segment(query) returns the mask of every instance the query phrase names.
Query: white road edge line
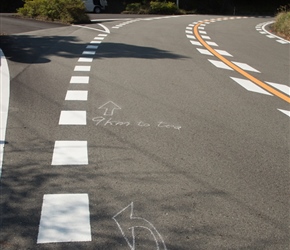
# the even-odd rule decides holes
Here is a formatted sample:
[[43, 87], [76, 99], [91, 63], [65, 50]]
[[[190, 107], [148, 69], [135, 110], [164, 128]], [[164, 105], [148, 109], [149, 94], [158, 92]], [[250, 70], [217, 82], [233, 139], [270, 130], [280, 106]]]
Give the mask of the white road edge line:
[[267, 31], [265, 27], [270, 24], [274, 23], [276, 21], [272, 21], [264, 23], [264, 25], [262, 27], [263, 31], [270, 35], [275, 37], [278, 38], [278, 39], [283, 41], [287, 43], [290, 43], [290, 42], [284, 39], [279, 36], [273, 34]]
[[0, 48], [0, 84], [1, 92], [0, 97], [1, 95], [0, 108], [0, 160], [0, 176], [1, 178], [2, 169], [4, 154], [5, 139], [7, 123], [8, 115], [9, 104], [10, 92], [10, 74], [8, 64], [5, 56], [2, 50]]

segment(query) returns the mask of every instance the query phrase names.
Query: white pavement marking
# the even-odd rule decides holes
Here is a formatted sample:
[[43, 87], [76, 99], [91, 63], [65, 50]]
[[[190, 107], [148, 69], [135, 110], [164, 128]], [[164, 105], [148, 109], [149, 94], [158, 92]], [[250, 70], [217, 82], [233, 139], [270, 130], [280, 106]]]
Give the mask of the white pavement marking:
[[214, 60], [212, 60], [208, 59], [213, 65], [219, 68], [230, 70], [234, 70], [233, 69], [224, 63], [220, 61]]
[[104, 40], [105, 37], [98, 37], [100, 36], [93, 38], [96, 40]]
[[199, 46], [203, 46], [202, 45], [200, 42], [196, 41], [191, 41], [190, 40], [191, 44]]
[[77, 242], [90, 241], [92, 240], [91, 233], [90, 218], [89, 205], [89, 201], [88, 194], [45, 194], [43, 197], [43, 201], [37, 241], [38, 244], [48, 243], [67, 242]]
[[238, 62], [233, 62], [232, 60], [232, 64], [233, 63], [239, 67], [244, 70], [249, 71], [260, 73], [261, 72], [257, 70], [247, 64]]
[[98, 34], [98, 36], [103, 37], [107, 37], [109, 35], [107, 34]]
[[70, 83], [75, 84], [88, 84], [89, 82], [89, 77], [87, 76], [72, 76], [70, 82]]
[[7, 123], [9, 106], [10, 90], [10, 74], [7, 61], [4, 54], [0, 48], [0, 90], [1, 88], [0, 97], [0, 149], [0, 177], [1, 177], [3, 161], [4, 152], [5, 140]]
[[50, 165], [87, 165], [88, 163], [88, 158], [87, 141], [55, 141], [54, 152], [53, 150], [52, 164]]
[[59, 122], [59, 125], [86, 125], [86, 111], [70, 110], [68, 111], [61, 111]]
[[279, 109], [278, 108], [279, 111], [285, 114], [290, 117], [290, 111]]
[[68, 90], [66, 94], [65, 100], [78, 101], [87, 101], [88, 97], [88, 91], [86, 90]]
[[265, 82], [268, 84], [279, 90], [283, 92], [289, 96], [290, 96], [290, 87], [286, 85], [276, 83], [270, 82]]
[[187, 30], [184, 32], [187, 34], [191, 34], [192, 36], [193, 32], [194, 31]]
[[86, 46], [86, 49], [98, 49], [99, 46], [95, 45], [90, 45]]
[[101, 44], [103, 42], [101, 41], [91, 41], [90, 44]]
[[207, 34], [207, 32], [205, 31], [199, 31], [200, 34]]
[[78, 62], [92, 62], [93, 60], [93, 58], [87, 57], [80, 57], [78, 60]]
[[204, 27], [199, 26], [198, 29], [200, 30], [204, 30], [206, 28]]
[[210, 37], [205, 35], [201, 35], [201, 36], [203, 39], [207, 39], [210, 40], [211, 38]]
[[195, 48], [201, 53], [201, 54], [213, 56], [213, 54], [209, 51], [206, 49]]
[[83, 51], [82, 54], [85, 55], [94, 55], [97, 53], [94, 51]]
[[75, 65], [74, 71], [86, 71], [87, 72], [91, 70], [91, 66], [85, 66], [77, 65], [76, 67]]
[[215, 51], [219, 53], [221, 55], [226, 56], [233, 57], [231, 54], [226, 51], [222, 50], [215, 49]]
[[238, 78], [232, 77], [230, 78], [232, 79], [236, 82], [241, 86], [249, 91], [258, 93], [272, 96], [272, 94], [266, 91], [258, 86], [252, 82], [253, 81]]
[[[280, 40], [276, 40], [276, 41], [281, 43], [282, 44], [289, 44], [290, 42], [280, 37], [273, 34], [268, 31], [267, 31], [265, 27], [270, 24], [274, 23], [276, 21], [271, 21], [269, 22], [263, 23], [262, 30], [263, 28], [263, 31], [270, 35], [275, 37], [279, 39]], [[280, 42], [281, 41], [283, 42]]]
[[196, 39], [196, 37], [192, 35], [187, 35], [186, 34], [187, 38], [192, 39]]
[[214, 42], [210, 41], [206, 41], [207, 44], [211, 46], [216, 46], [219, 47], [217, 46], [219, 45]]
[[278, 42], [282, 44], [288, 44], [290, 42], [283, 40], [275, 40]]

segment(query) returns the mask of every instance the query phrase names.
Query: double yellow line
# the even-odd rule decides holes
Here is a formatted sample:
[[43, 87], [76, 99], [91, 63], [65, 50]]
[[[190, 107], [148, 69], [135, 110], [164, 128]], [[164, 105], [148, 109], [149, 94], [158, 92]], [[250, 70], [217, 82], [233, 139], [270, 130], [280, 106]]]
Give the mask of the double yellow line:
[[198, 41], [209, 51], [227, 65], [257, 85], [274, 95], [280, 98], [288, 103], [290, 103], [290, 97], [284, 94], [268, 85], [254, 77], [237, 66], [230, 61], [228, 60], [217, 52], [204, 41], [199, 34], [198, 29], [198, 27], [204, 22], [201, 22], [194, 26], [194, 34]]

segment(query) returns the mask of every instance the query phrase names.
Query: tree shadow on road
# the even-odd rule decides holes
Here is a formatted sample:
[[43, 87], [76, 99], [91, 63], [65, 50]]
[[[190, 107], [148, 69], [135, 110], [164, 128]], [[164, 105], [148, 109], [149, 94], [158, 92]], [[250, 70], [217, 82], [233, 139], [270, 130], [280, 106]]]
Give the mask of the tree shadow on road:
[[[74, 58], [85, 57], [82, 53], [90, 43], [86, 43], [73, 36], [44, 36], [20, 35], [13, 35], [11, 36], [0, 36], [0, 48], [2, 48], [7, 59], [11, 61], [27, 64], [33, 64], [48, 63], [51, 61], [50, 57], [54, 56], [66, 58]], [[187, 57], [180, 55], [165, 50], [162, 50], [152, 47], [139, 46], [135, 45], [119, 43], [109, 43], [103, 42], [97, 50], [95, 58], [131, 58], [154, 59], [180, 59]]]

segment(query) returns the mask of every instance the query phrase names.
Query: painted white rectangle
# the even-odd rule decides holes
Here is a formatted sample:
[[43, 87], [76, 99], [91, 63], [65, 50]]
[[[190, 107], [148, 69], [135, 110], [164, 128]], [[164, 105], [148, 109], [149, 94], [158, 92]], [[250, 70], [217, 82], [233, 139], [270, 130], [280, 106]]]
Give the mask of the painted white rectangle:
[[279, 109], [278, 108], [279, 111], [290, 117], [290, 111]]
[[262, 34], [268, 34], [266, 32], [262, 31], [258, 33]]
[[100, 34], [97, 36], [103, 37], [107, 37], [107, 34]]
[[192, 41], [191, 39], [190, 43], [191, 41], [191, 44], [199, 46], [202, 46], [200, 42], [196, 41]]
[[88, 91], [86, 90], [68, 90], [66, 94], [65, 100], [78, 101], [87, 101], [88, 97]]
[[286, 85], [276, 83], [270, 82], [265, 82], [268, 84], [281, 91], [289, 96], [290, 96], [290, 87]]
[[184, 32], [187, 34], [193, 34], [193, 31], [187, 30]]
[[192, 27], [186, 27], [186, 30], [192, 30]]
[[288, 44], [289, 42], [281, 40], [275, 40], [278, 42], [282, 44]]
[[70, 82], [72, 84], [88, 84], [89, 82], [89, 76], [72, 76]]
[[187, 35], [187, 38], [192, 39], [196, 39], [196, 37], [192, 35]]
[[215, 51], [219, 53], [220, 55], [232, 57], [232, 55], [226, 51], [222, 50], [215, 49]]
[[276, 38], [276, 36], [271, 35], [267, 35], [268, 38]]
[[55, 141], [54, 152], [53, 150], [52, 164], [50, 165], [87, 165], [88, 163], [87, 141]]
[[272, 96], [272, 94], [266, 91], [257, 85], [252, 82], [253, 81], [238, 78], [232, 77], [230, 78], [232, 79], [236, 82], [241, 86], [249, 91], [258, 93]]
[[207, 44], [211, 46], [218, 46], [215, 42], [207, 41], [206, 42]]
[[206, 28], [199, 26], [198, 29], [200, 30], [204, 30]]
[[101, 44], [102, 41], [92, 41], [89, 43], [94, 44]]
[[231, 62], [233, 63], [242, 69], [248, 71], [260, 73], [260, 72], [247, 64], [238, 62]]
[[97, 53], [94, 51], [83, 51], [82, 54], [85, 55], [94, 55]]
[[83, 71], [81, 72], [85, 71], [83, 72], [89, 72], [91, 70], [91, 66], [85, 66], [77, 65], [76, 67], [75, 65], [74, 71]]
[[43, 201], [37, 241], [38, 244], [48, 243], [65, 242], [77, 242], [90, 241], [92, 240], [91, 233], [90, 218], [89, 205], [89, 201], [88, 194], [47, 194], [43, 196]]
[[99, 46], [95, 45], [90, 45], [86, 46], [86, 49], [98, 49]]
[[195, 48], [201, 53], [201, 54], [213, 56], [213, 54], [209, 51], [206, 49]]
[[210, 40], [211, 38], [210, 37], [205, 35], [201, 35], [201, 36], [203, 39], [207, 39]]
[[199, 31], [200, 34], [207, 34], [207, 32], [205, 31]]
[[86, 111], [68, 110], [70, 111], [61, 111], [59, 122], [59, 125], [86, 125]]
[[194, 27], [196, 25], [192, 24], [189, 24], [188, 27]]
[[102, 37], [98, 36], [98, 37], [93, 38], [96, 40], [104, 40], [104, 37]]
[[87, 57], [80, 57], [78, 60], [78, 62], [92, 62], [93, 60], [93, 58]]
[[219, 68], [230, 70], [234, 70], [233, 69], [224, 63], [220, 61], [214, 60], [212, 60], [208, 59], [213, 65]]

